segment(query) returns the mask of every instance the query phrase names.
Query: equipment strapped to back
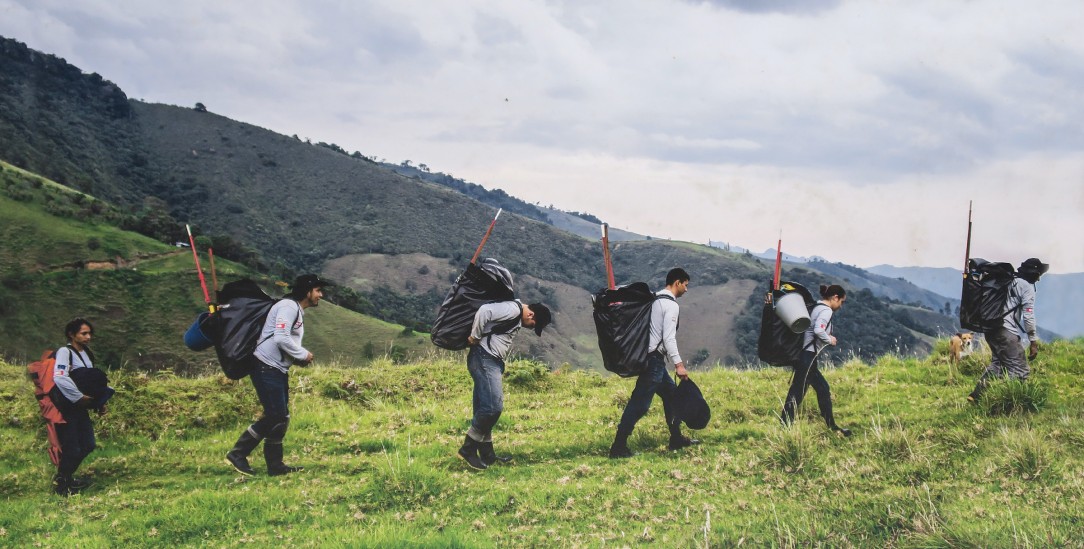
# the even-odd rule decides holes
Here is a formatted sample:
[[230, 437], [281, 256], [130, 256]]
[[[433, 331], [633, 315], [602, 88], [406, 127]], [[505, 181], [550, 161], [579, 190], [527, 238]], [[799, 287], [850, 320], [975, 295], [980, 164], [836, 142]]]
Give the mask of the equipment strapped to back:
[[1013, 265], [1009, 263], [997, 263], [978, 258], [971, 258], [968, 262], [968, 269], [963, 278], [959, 320], [962, 328], [982, 333], [1003, 326], [1005, 317], [1015, 312], [1016, 308], [1010, 310], [1008, 304], [1012, 285], [1016, 275]]
[[45, 424], [47, 437], [50, 446], [48, 453], [53, 464], [58, 466], [61, 453], [61, 448], [56, 428], [57, 424], [65, 423], [62, 414], [55, 406], [49, 395], [54, 386], [53, 375], [55, 363], [55, 350], [45, 350], [39, 360], [30, 364], [27, 371], [28, 376], [34, 384], [34, 392], [40, 408], [41, 414]]
[[451, 350], [461, 350], [468, 346], [467, 338], [470, 334], [475, 315], [481, 306], [488, 303], [514, 300], [513, 280], [510, 272], [495, 259], [486, 258], [478, 263], [470, 263], [453, 285], [440, 307], [431, 330], [431, 340], [436, 346]]
[[218, 359], [223, 372], [230, 379], [240, 379], [250, 374], [255, 359], [253, 355], [270, 309], [278, 300], [269, 296], [253, 281], [248, 278], [225, 284], [218, 294], [219, 308], [200, 323], [201, 330], [213, 341]]
[[631, 377], [639, 375], [647, 365], [649, 350], [651, 306], [658, 299], [674, 299], [668, 295], [656, 295], [645, 282], [635, 282], [628, 285], [610, 289], [602, 289], [593, 296], [593, 315], [605, 369], [624, 377]]
[[782, 281], [778, 289], [771, 291], [763, 306], [761, 324], [757, 350], [759, 359], [773, 366], [796, 366], [803, 350], [804, 336], [804, 331], [795, 332], [779, 318], [774, 309], [774, 303], [782, 296], [793, 293], [799, 295], [803, 298], [807, 310], [811, 312], [813, 308], [820, 304], [805, 287], [797, 283]]

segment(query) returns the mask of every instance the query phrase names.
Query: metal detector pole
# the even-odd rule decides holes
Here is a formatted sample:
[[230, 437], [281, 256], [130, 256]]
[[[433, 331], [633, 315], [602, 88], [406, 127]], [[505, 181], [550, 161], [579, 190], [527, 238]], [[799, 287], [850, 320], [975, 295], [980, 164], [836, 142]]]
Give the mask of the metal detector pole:
[[470, 262], [471, 264], [475, 263], [481, 252], [492, 231], [497, 220], [503, 209], [498, 209], [497, 213], [490, 224], [481, 242], [477, 248]]
[[608, 289], [615, 289], [616, 287], [611, 255], [610, 253], [608, 235], [608, 225], [604, 223], [601, 225], [602, 235], [602, 240], [604, 255], [604, 260], [607, 276]]
[[203, 272], [200, 266], [200, 264], [197, 251], [192, 233], [188, 224], [186, 224], [186, 229], [190, 242], [199, 279], [203, 293], [205, 297], [205, 302], [208, 306], [209, 312], [214, 313], [215, 311], [215, 306], [211, 302]]

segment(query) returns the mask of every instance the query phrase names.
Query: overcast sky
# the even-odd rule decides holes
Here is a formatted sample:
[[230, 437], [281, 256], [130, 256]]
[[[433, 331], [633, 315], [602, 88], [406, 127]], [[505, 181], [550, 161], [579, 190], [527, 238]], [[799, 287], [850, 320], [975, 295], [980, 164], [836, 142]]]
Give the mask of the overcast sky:
[[289, 135], [295, 134], [394, 162], [407, 160], [541, 204], [594, 214], [617, 227], [655, 236], [700, 242], [722, 241], [759, 251], [773, 246], [782, 232], [784, 251], [867, 267], [879, 264], [962, 267], [969, 199], [975, 201], [973, 255], [1015, 263], [1037, 255], [1059, 273], [1084, 271], [1084, 6], [1080, 1], [1020, 1], [646, 0], [543, 2], [507, 0], [414, 1], [0, 0], [0, 33], [114, 81], [133, 99], [187, 106], [201, 101], [213, 112]]

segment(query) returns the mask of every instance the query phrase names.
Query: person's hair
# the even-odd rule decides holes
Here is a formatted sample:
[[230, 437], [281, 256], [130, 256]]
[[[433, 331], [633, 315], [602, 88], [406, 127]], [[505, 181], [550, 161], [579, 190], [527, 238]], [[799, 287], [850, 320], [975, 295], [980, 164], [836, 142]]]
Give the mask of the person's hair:
[[685, 282], [691, 280], [689, 275], [683, 268], [674, 268], [667, 273], [666, 280], [666, 286], [670, 286], [676, 282]]
[[836, 296], [842, 298], [846, 298], [846, 292], [840, 285], [835, 284], [831, 285], [820, 285], [820, 294], [823, 299], [827, 299]]
[[79, 332], [82, 326], [85, 325], [91, 329], [91, 333], [93, 333], [93, 326], [89, 321], [81, 317], [71, 319], [65, 326], [64, 332], [65, 338], [70, 339]]

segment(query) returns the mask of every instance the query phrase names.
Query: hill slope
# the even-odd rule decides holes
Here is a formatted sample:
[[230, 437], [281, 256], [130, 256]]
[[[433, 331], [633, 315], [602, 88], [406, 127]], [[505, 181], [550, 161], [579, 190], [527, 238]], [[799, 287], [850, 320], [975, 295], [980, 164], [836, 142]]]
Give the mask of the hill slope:
[[743, 372], [719, 369], [695, 375], [713, 407], [712, 424], [697, 434], [704, 444], [678, 452], [668, 452], [661, 408], [657, 403], [630, 439], [637, 456], [616, 462], [605, 455], [632, 384], [615, 376], [573, 371], [550, 372], [531, 362], [511, 362], [507, 375], [506, 410], [494, 434], [496, 447], [516, 460], [476, 475], [453, 456], [469, 421], [470, 383], [460, 360], [437, 358], [403, 366], [381, 361], [363, 369], [319, 366], [292, 374], [292, 422], [286, 441], [286, 459], [307, 469], [285, 477], [238, 477], [221, 460], [234, 438], [259, 410], [251, 386], [214, 376], [192, 379], [116, 372], [112, 381], [119, 390], [108, 415], [96, 419], [100, 447], [80, 469], [97, 484], [61, 505], [48, 492], [51, 472], [31, 390], [19, 367], [0, 363], [0, 496], [0, 538], [4, 544], [90, 547], [267, 544], [297, 547], [331, 546], [556, 547], [656, 545], [662, 547], [774, 546], [945, 547], [1074, 546], [1084, 534], [1083, 484], [1084, 392], [1076, 381], [1084, 363], [1084, 341], [1049, 345], [1035, 364], [1031, 387], [1048, 397], [1034, 413], [1002, 417], [963, 402], [983, 357], [975, 356], [961, 364], [966, 376], [950, 377], [942, 353], [922, 361], [887, 356], [869, 364], [852, 361], [825, 372], [833, 390], [837, 417], [855, 433], [847, 440], [828, 433], [809, 402], [795, 428], [782, 429], [775, 418], [790, 375], [780, 368]]
[[[62, 326], [74, 316], [85, 316], [96, 325], [95, 348], [100, 364], [111, 366], [126, 364], [143, 369], [169, 369], [180, 372], [206, 371], [217, 368], [213, 352], [194, 353], [184, 348], [181, 336], [204, 305], [190, 250], [178, 249], [113, 225], [124, 216], [110, 205], [37, 176], [0, 164], [0, 241], [0, 325], [0, 354], [21, 359], [37, 358], [42, 350], [63, 345]], [[430, 350], [427, 339], [404, 331], [403, 327], [376, 320], [326, 303], [307, 317], [311, 325], [305, 344], [320, 358], [362, 363], [385, 354], [404, 356]], [[218, 259], [217, 273], [223, 283], [241, 277], [253, 277], [271, 287], [272, 281], [228, 260]]]
[[[49, 169], [95, 195], [127, 208], [142, 208], [146, 202], [163, 203], [172, 217], [199, 227], [202, 235], [226, 235], [257, 252], [247, 263], [286, 279], [298, 272], [323, 270], [341, 259], [378, 254], [388, 257], [420, 254], [446, 262], [457, 272], [464, 268], [494, 210], [450, 188], [395, 173], [356, 152], [351, 154], [331, 143], [312, 144], [204, 111], [132, 101], [119, 111], [115, 103], [124, 94], [112, 86], [105, 100], [87, 94], [106, 85], [95, 75], [85, 75], [59, 58], [35, 52], [12, 40], [0, 39], [4, 64], [14, 68], [0, 76], [0, 159], [9, 158], [19, 166]], [[689, 295], [688, 313], [706, 322], [684, 323], [689, 355], [708, 353], [708, 362], [740, 356], [750, 359], [747, 331], [725, 329], [741, 325], [741, 317], [758, 315], [756, 288], [769, 278], [769, 267], [751, 257], [687, 243], [652, 240], [614, 245], [615, 268], [620, 281], [643, 280], [658, 288], [670, 267], [685, 266], [704, 295], [719, 295], [723, 301], [698, 303], [697, 291]], [[521, 289], [524, 299], [542, 299], [558, 288], [575, 287], [585, 292], [558, 305], [559, 320], [566, 305], [579, 308], [604, 282], [600, 245], [527, 216], [503, 215], [484, 253], [498, 258], [519, 277], [533, 277], [538, 283]], [[420, 331], [428, 325], [446, 288], [406, 288], [403, 273], [374, 279], [368, 272], [339, 272], [344, 280], [376, 280], [356, 301], [364, 311]], [[910, 328], [893, 317], [869, 311], [882, 305], [875, 295], [848, 305], [856, 316], [878, 318], [877, 339], [857, 348], [858, 334], [841, 333], [842, 350], [871, 357], [898, 346], [899, 341], [916, 341], [914, 348], [904, 345], [903, 352], [923, 352], [928, 346], [909, 336]], [[526, 343], [523, 352], [538, 353], [555, 365], [567, 360], [584, 367], [599, 366], [600, 356], [584, 348], [584, 334], [568, 333], [560, 322], [553, 326], [560, 336]], [[735, 297], [736, 290], [750, 292], [745, 302]], [[59, 155], [67, 160], [55, 166], [49, 162]], [[587, 325], [580, 318], [564, 326]]]

